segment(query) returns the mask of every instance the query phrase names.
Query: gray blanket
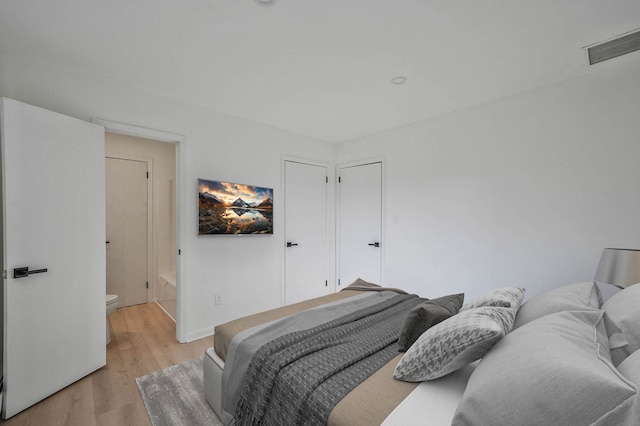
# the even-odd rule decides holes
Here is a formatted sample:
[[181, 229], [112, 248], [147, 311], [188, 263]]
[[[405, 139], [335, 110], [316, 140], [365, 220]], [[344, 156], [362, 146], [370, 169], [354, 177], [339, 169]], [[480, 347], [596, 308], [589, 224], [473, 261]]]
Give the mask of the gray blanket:
[[332, 409], [346, 394], [397, 355], [396, 341], [406, 313], [421, 301], [416, 295], [394, 295], [379, 302], [308, 329], [289, 333], [275, 339], [264, 345], [255, 353], [247, 370], [241, 395], [235, 411], [235, 425], [325, 425]]
[[222, 378], [222, 389], [223, 421], [226, 425], [231, 421], [242, 390], [242, 384], [251, 360], [256, 351], [262, 346], [272, 340], [292, 332], [308, 329], [388, 299], [394, 297], [397, 293], [389, 292], [364, 292], [359, 295], [327, 304], [277, 320], [253, 327], [237, 334], [230, 343]]

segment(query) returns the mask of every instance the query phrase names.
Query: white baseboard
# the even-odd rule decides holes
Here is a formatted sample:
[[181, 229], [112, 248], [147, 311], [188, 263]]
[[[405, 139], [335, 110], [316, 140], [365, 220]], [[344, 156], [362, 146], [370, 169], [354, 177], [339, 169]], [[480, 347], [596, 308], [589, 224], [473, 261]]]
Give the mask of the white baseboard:
[[[205, 328], [187, 333], [184, 343], [187, 343], [205, 337], [213, 336], [214, 332], [214, 328], [212, 327], [207, 327]], [[212, 344], [213, 346], [213, 342], [212, 340]]]

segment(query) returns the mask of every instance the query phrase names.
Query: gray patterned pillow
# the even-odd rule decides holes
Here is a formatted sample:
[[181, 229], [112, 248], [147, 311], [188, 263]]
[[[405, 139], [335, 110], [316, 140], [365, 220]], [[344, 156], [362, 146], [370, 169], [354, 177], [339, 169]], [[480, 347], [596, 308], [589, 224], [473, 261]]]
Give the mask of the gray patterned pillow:
[[483, 306], [512, 307], [518, 309], [519, 309], [525, 293], [525, 289], [516, 287], [506, 287], [492, 290], [463, 305], [459, 312]]
[[413, 382], [436, 379], [452, 372], [482, 357], [503, 337], [511, 330], [517, 311], [515, 307], [482, 306], [459, 313], [432, 327], [422, 334], [414, 344], [409, 348], [396, 367], [394, 373], [394, 379]]

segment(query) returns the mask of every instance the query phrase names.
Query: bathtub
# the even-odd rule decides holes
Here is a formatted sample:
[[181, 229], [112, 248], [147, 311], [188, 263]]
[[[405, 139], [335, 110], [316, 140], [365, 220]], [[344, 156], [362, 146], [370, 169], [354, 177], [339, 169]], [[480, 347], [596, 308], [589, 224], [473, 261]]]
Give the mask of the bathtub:
[[158, 286], [156, 296], [156, 300], [159, 306], [175, 321], [176, 315], [176, 275], [174, 271], [170, 273], [160, 274], [158, 278]]

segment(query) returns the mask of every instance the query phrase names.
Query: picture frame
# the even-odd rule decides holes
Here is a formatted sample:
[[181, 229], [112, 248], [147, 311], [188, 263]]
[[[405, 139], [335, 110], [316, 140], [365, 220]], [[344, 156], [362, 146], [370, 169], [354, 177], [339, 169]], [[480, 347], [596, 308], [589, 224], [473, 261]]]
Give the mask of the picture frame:
[[198, 208], [199, 214], [198, 235], [273, 235], [273, 189], [265, 187], [215, 180], [198, 179]]

